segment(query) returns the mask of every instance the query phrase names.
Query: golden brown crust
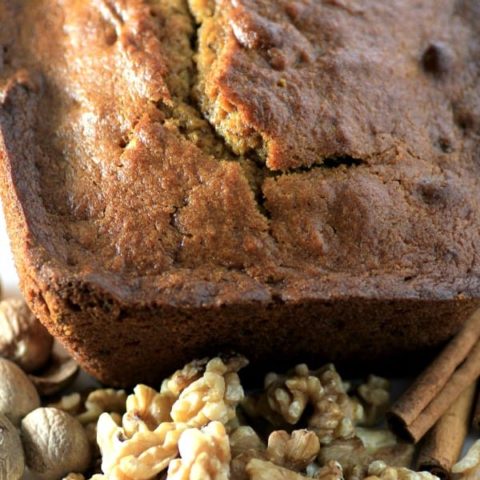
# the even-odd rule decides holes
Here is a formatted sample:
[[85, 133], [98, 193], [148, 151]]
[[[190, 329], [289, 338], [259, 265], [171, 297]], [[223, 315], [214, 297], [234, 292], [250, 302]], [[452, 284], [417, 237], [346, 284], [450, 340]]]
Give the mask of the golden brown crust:
[[255, 150], [272, 170], [285, 170], [319, 164], [332, 157], [349, 157], [371, 164], [385, 161], [385, 152], [403, 147], [413, 158], [423, 158], [432, 163], [443, 163], [445, 151], [457, 152], [462, 150], [462, 128], [457, 119], [467, 88], [471, 87], [472, 71], [478, 71], [478, 26], [473, 25], [471, 16], [479, 13], [474, 1], [429, 0], [422, 3], [366, 0], [356, 2], [292, 0], [220, 0], [210, 14], [197, 15], [201, 24], [199, 35], [199, 94], [202, 107], [220, 133], [238, 153]]
[[[150, 359], [160, 360], [164, 371], [212, 347], [256, 348], [258, 357], [265, 358], [274, 350], [294, 356], [300, 349], [338, 359], [360, 354], [373, 338], [379, 345], [361, 354], [366, 358], [442, 342], [478, 304], [480, 201], [478, 186], [480, 115], [478, 77], [480, 66], [479, 28], [473, 21], [477, 2], [426, 2], [415, 17], [413, 2], [356, 2], [361, 14], [336, 1], [268, 2], [220, 2], [216, 13], [209, 2], [190, 1], [192, 13], [184, 0], [26, 1], [7, 0], [1, 3], [0, 50], [0, 188], [25, 295], [52, 332], [61, 337], [92, 372], [117, 383], [135, 381]], [[267, 86], [280, 70], [263, 58], [272, 48], [262, 36], [277, 32], [288, 59], [305, 36], [315, 52], [311, 65], [305, 58], [305, 76], [289, 65], [283, 70], [299, 98], [295, 108]], [[216, 100], [213, 84], [231, 104], [233, 98], [242, 116], [230, 116], [233, 136], [226, 135], [209, 110]], [[319, 343], [323, 332], [333, 336], [338, 322], [352, 324], [333, 342]], [[296, 329], [298, 322], [310, 325], [315, 343], [300, 336]], [[318, 104], [339, 123], [333, 130], [318, 115]], [[178, 354], [169, 357], [160, 344], [167, 335]], [[213, 63], [207, 49], [224, 45]], [[282, 107], [289, 112], [288, 128], [282, 130]], [[419, 330], [435, 320], [435, 335]], [[235, 148], [235, 138], [256, 146]], [[196, 47], [194, 15], [201, 24]], [[402, 26], [393, 20], [394, 12], [406, 18]], [[378, 334], [384, 327], [387, 340], [381, 346]], [[245, 40], [234, 23], [248, 29]], [[304, 89], [309, 78], [315, 80], [309, 93]], [[388, 136], [378, 133], [390, 124]], [[415, 327], [416, 311], [423, 316]], [[107, 339], [104, 331], [119, 333]], [[323, 63], [336, 61], [334, 70]], [[384, 16], [384, 26], [373, 20]], [[353, 64], [361, 75], [352, 74]]]

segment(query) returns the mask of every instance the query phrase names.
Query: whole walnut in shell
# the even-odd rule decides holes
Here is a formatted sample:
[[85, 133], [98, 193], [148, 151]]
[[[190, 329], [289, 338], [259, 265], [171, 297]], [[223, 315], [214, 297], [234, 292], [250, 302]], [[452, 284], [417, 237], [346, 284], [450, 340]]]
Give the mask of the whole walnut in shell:
[[27, 373], [35, 371], [45, 365], [51, 353], [53, 338], [33, 314], [27, 305], [23, 300], [13, 299], [0, 301], [0, 356], [11, 360], [17, 364]]
[[25, 417], [21, 424], [21, 435], [25, 451], [26, 463], [29, 469], [36, 474], [38, 479], [49, 480], [61, 478], [71, 472], [84, 472], [90, 464], [91, 452], [86, 432], [79, 422], [67, 413], [55, 408], [38, 408]]
[[22, 478], [25, 467], [25, 460], [21, 440], [16, 428], [5, 415], [0, 414], [0, 478], [4, 478], [10, 480], [18, 480]]
[[23, 417], [36, 408], [40, 406], [40, 398], [33, 384], [24, 372], [14, 363], [6, 359], [0, 358], [0, 413], [5, 415], [13, 424], [18, 425], [22, 417]]

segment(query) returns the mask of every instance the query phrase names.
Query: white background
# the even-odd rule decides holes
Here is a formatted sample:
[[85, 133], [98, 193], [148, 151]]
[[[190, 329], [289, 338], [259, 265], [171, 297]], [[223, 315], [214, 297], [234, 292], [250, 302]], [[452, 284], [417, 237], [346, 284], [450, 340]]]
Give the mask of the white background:
[[19, 296], [19, 293], [17, 283], [17, 277], [11, 256], [5, 225], [3, 214], [0, 202], [0, 279], [3, 289], [3, 297]]

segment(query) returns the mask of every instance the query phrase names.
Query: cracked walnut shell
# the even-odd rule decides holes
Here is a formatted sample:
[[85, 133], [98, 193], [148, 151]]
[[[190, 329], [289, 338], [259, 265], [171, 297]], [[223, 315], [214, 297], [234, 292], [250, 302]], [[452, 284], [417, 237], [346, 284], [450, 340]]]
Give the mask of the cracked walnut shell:
[[53, 342], [53, 338], [33, 314], [23, 299], [8, 299], [0, 302], [0, 356], [8, 359], [14, 362], [22, 368], [26, 373], [30, 373], [40, 368], [45, 365], [51, 353]]

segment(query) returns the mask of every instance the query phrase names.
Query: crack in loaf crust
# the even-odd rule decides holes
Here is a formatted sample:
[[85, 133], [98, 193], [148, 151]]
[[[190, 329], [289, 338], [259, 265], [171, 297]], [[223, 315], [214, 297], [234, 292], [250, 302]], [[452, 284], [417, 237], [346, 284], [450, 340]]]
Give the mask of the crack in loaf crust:
[[[384, 347], [371, 348], [371, 357], [392, 349], [434, 344], [450, 335], [477, 303], [478, 298], [480, 114], [480, 8], [477, 1], [325, 1], [177, 0], [3, 0], [0, 4], [0, 107], [2, 196], [24, 291], [50, 330], [62, 338], [90, 370], [114, 382], [138, 381], [140, 367], [157, 357], [165, 370], [206, 349], [212, 341], [211, 334], [195, 334], [198, 317], [223, 332], [214, 346], [258, 345], [258, 354], [268, 353], [269, 333], [276, 330], [276, 351], [311, 351], [336, 356], [363, 352], [362, 342], [384, 336]], [[329, 345], [307, 345], [295, 332], [299, 314], [316, 331], [332, 334], [344, 318], [358, 325], [356, 348], [349, 346], [347, 333]], [[380, 327], [379, 313], [387, 319], [404, 316], [411, 333], [437, 316], [437, 337], [425, 333], [409, 343], [398, 339], [401, 323]], [[164, 335], [178, 336], [177, 356], [167, 359], [158, 346], [144, 338], [146, 330], [157, 344]], [[416, 327], [411, 302], [445, 301], [430, 318], [425, 307]], [[144, 349], [113, 374], [116, 347], [132, 351], [139, 345]], [[316, 305], [325, 302], [347, 301], [352, 311]], [[105, 339], [104, 329], [119, 331], [117, 340]]]

